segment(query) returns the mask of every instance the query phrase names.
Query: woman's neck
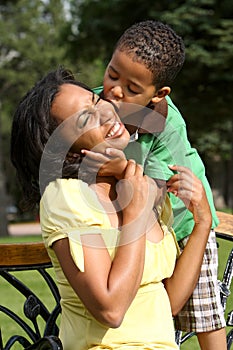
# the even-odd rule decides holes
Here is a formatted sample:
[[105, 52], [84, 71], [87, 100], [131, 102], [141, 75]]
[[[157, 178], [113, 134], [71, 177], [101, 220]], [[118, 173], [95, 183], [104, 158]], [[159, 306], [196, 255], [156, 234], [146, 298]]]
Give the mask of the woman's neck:
[[108, 200], [113, 201], [115, 200], [117, 196], [116, 191], [116, 183], [117, 181], [115, 177], [109, 177], [111, 176], [106, 177], [102, 176], [97, 176], [96, 181], [94, 184], [90, 185], [95, 192], [96, 192], [99, 197], [105, 200], [110, 199]]
[[97, 196], [105, 211], [109, 218], [112, 227], [119, 228], [122, 224], [122, 213], [117, 200], [116, 185], [117, 180], [113, 177], [98, 177], [97, 176], [96, 183], [89, 186], [95, 191]]

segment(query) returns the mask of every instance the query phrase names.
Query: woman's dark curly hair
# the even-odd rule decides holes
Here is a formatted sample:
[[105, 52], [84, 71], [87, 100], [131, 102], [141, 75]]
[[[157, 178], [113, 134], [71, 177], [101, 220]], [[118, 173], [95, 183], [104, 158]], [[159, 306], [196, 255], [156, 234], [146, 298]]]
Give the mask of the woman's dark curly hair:
[[148, 20], [137, 23], [133, 25], [125, 31], [118, 41], [115, 48], [116, 49], [126, 53], [135, 61], [142, 64], [152, 72], [154, 78], [153, 82], [157, 90], [164, 86], [168, 86], [171, 84], [182, 67], [185, 59], [185, 49], [183, 41], [168, 25], [154, 20]]
[[[45, 146], [51, 135], [57, 126], [55, 119], [51, 117], [50, 112], [51, 106], [57, 93], [60, 91], [60, 86], [64, 84], [72, 84], [80, 86], [88, 90], [90, 90], [87, 86], [75, 80], [72, 72], [60, 66], [58, 69], [50, 72], [32, 87], [21, 100], [14, 114], [11, 133], [11, 160], [16, 170], [18, 179], [22, 188], [23, 194], [22, 209], [27, 210], [32, 209], [35, 205], [39, 203], [41, 197], [39, 179], [39, 173], [41, 159]], [[78, 172], [74, 169], [75, 165], [66, 164], [64, 171], [67, 177]], [[53, 167], [51, 162], [51, 173]], [[53, 157], [52, 161], [57, 161]]]

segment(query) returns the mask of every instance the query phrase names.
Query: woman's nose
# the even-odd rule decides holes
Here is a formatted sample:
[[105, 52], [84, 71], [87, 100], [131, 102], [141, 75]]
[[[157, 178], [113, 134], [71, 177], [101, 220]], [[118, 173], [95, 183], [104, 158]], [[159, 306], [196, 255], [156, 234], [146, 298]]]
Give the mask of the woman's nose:
[[112, 96], [113, 94], [114, 98], [118, 99], [122, 99], [124, 95], [123, 96], [123, 91], [121, 87], [119, 86], [114, 86], [111, 91], [112, 91]]

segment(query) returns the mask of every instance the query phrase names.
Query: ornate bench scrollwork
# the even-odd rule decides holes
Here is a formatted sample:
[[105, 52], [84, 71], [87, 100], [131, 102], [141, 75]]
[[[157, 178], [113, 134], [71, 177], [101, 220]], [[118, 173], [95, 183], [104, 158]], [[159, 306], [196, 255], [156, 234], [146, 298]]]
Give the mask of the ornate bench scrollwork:
[[[23, 296], [25, 297], [25, 301], [23, 307], [25, 318], [21, 317], [6, 306], [0, 305], [0, 312], [7, 316], [19, 325], [25, 335], [20, 334], [12, 335], [4, 345], [0, 334], [0, 350], [10, 350], [16, 342], [20, 344], [22, 349], [33, 350], [62, 350], [62, 345], [58, 337], [59, 328], [56, 322], [61, 311], [60, 306], [60, 296], [56, 284], [48, 271], [52, 266], [46, 250], [42, 242], [30, 243], [0, 244], [0, 275]], [[44, 289], [47, 284], [55, 303], [55, 306], [52, 311], [49, 311], [40, 298], [26, 285], [18, 278], [14, 272], [21, 271], [28, 271], [31, 270], [36, 271], [41, 275], [44, 285], [40, 287]], [[38, 324], [39, 317], [43, 320], [44, 328], [42, 333]]]

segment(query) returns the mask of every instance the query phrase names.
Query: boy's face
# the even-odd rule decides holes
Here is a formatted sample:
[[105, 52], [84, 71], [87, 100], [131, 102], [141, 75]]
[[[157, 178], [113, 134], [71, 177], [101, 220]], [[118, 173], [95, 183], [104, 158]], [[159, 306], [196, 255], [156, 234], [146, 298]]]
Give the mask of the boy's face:
[[156, 95], [156, 91], [155, 87], [153, 83], [153, 75], [143, 64], [133, 61], [133, 57], [129, 57], [126, 53], [116, 50], [115, 51], [106, 69], [103, 82], [104, 88], [104, 96], [106, 99], [114, 101], [132, 103], [144, 106], [147, 106], [151, 101], [154, 102], [153, 99]]

